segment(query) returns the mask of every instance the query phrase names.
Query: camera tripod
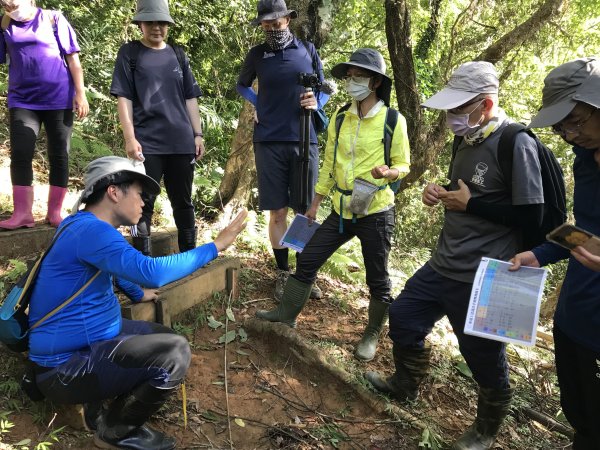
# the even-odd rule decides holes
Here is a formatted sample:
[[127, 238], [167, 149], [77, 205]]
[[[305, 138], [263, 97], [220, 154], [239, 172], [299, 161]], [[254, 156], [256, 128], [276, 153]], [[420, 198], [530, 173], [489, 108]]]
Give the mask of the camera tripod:
[[[300, 187], [300, 202], [299, 213], [304, 214], [308, 208], [309, 186], [309, 179], [310, 145], [310, 129], [312, 121], [312, 110], [310, 109], [304, 108], [300, 117], [299, 151], [300, 149], [300, 175], [299, 179]], [[310, 87], [305, 87], [305, 92], [311, 92], [314, 90]]]

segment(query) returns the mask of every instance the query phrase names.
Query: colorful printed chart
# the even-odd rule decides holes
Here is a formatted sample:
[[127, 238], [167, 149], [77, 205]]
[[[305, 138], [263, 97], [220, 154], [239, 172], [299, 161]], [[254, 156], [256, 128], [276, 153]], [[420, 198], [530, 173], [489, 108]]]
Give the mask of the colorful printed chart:
[[517, 271], [509, 272], [510, 263], [483, 257], [476, 274], [464, 329], [465, 333], [495, 340], [532, 346], [535, 345], [536, 333], [543, 288], [547, 273], [546, 269], [522, 267]]

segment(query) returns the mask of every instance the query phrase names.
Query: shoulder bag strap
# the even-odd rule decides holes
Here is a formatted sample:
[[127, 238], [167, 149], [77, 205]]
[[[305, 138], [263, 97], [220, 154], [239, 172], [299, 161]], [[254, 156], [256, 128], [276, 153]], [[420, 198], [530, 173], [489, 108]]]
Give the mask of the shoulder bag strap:
[[70, 226], [74, 222], [70, 222], [57, 231], [51, 241], [48, 247], [36, 261], [34, 265], [30, 271], [19, 297], [19, 299], [16, 303], [14, 308], [15, 310], [25, 306], [22, 302], [24, 298], [27, 298], [28, 291], [32, 286], [39, 271], [42, 262], [45, 258], [52, 247], [64, 230]]
[[65, 301], [54, 309], [46, 314], [46, 315], [39, 320], [32, 326], [28, 329], [30, 330], [34, 329], [40, 325], [45, 321], [57, 313], [69, 304], [87, 288], [100, 274], [102, 270], [98, 270], [81, 288]]

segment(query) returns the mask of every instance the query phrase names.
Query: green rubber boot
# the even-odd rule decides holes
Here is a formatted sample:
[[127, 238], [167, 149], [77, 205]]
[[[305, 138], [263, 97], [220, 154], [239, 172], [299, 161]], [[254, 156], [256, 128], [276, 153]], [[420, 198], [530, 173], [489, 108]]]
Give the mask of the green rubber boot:
[[401, 348], [395, 344], [393, 348], [393, 354], [396, 371], [392, 376], [385, 377], [378, 373], [370, 371], [365, 373], [365, 377], [374, 387], [378, 391], [389, 394], [400, 402], [403, 403], [416, 400], [419, 386], [426, 376], [428, 371], [431, 352], [430, 346], [426, 342], [424, 348]]
[[510, 410], [510, 406], [514, 390], [513, 388], [501, 389], [480, 388], [478, 400], [477, 416], [474, 422], [459, 438], [452, 446], [452, 450], [487, 450], [492, 449], [500, 428]]
[[387, 320], [388, 316], [389, 303], [380, 300], [375, 298], [371, 298], [368, 311], [368, 324], [360, 341], [355, 350], [355, 355], [359, 360], [369, 361], [373, 359], [376, 352], [379, 337], [384, 325]]
[[273, 322], [281, 322], [293, 328], [296, 328], [296, 319], [306, 303], [309, 297], [313, 285], [302, 283], [291, 275], [286, 282], [281, 300], [277, 307], [273, 310], [260, 310], [256, 312], [256, 317]]

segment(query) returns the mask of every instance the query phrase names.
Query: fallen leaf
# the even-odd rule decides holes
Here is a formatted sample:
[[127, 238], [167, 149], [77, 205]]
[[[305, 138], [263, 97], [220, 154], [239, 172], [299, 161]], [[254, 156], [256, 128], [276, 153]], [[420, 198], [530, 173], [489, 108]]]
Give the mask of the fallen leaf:
[[213, 329], [216, 329], [224, 326], [224, 324], [222, 322], [218, 321], [211, 315], [207, 317], [208, 322], [208, 326]]
[[233, 322], [235, 322], [235, 317], [231, 308], [227, 308], [226, 310], [226, 314], [229, 320]]
[[238, 334], [240, 338], [241, 343], [242, 342], [246, 342], [248, 340], [248, 336], [246, 332], [243, 328], [241, 328], [238, 330]]
[[244, 421], [240, 418], [236, 418], [235, 421], [236, 424], [241, 427], [245, 427], [246, 426]]
[[236, 332], [237, 331], [233, 330], [231, 331], [230, 331], [221, 336], [218, 341], [220, 343], [229, 343], [236, 339]]

